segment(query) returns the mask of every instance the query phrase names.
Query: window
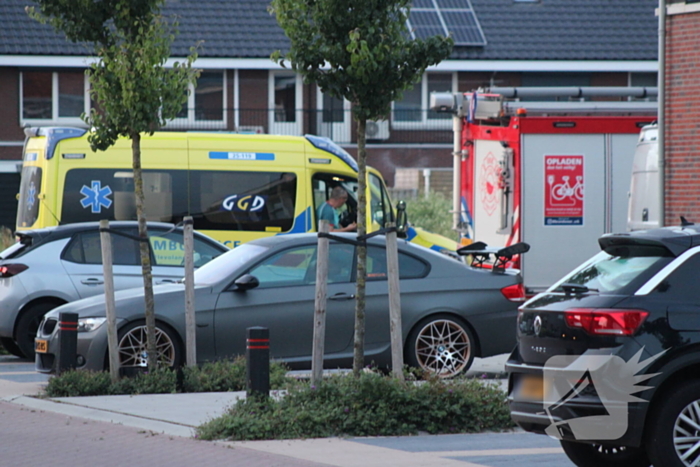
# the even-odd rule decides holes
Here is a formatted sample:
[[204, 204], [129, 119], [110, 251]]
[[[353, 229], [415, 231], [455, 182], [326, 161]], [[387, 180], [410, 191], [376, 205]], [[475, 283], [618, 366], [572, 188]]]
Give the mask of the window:
[[[150, 170], [144, 170], [143, 175], [147, 217], [149, 221], [178, 222], [186, 215], [193, 216], [195, 230], [219, 230], [284, 232], [291, 229], [294, 222], [297, 182], [296, 174], [289, 172]], [[99, 220], [105, 218], [112, 220], [136, 220], [133, 178], [131, 170], [105, 169], [72, 169], [66, 175], [61, 212], [61, 223], [69, 223]]]
[[203, 71], [197, 81], [197, 85], [189, 84], [188, 99], [174, 121], [167, 126], [172, 127], [182, 126], [208, 128], [225, 128], [226, 120], [224, 111], [226, 99], [226, 84], [225, 73], [221, 71]]
[[[629, 78], [629, 82], [631, 87], [657, 87], [658, 79], [658, 73], [654, 72], [650, 73], [630, 73]], [[651, 96], [644, 98], [630, 98], [629, 100], [657, 101], [658, 100], [657, 96]]]
[[87, 104], [87, 80], [83, 70], [54, 72], [46, 71], [25, 71], [21, 73], [21, 113], [23, 121], [28, 120], [34, 123], [41, 121], [51, 122], [58, 121], [69, 123], [83, 123], [80, 119], [81, 114], [88, 111]]
[[700, 254], [695, 254], [687, 259], [672, 272], [669, 275], [652, 293], [653, 296], [657, 296], [669, 302], [685, 302], [689, 304], [698, 304], [700, 301], [700, 290], [697, 285], [697, 271], [700, 266]]
[[294, 75], [286, 75], [278, 74], [274, 76], [274, 122], [296, 122], [296, 85], [297, 77]]
[[[182, 231], [160, 231], [153, 229], [149, 229], [149, 238], [155, 266], [167, 266], [184, 267], [184, 240]], [[221, 251], [195, 235], [193, 245], [193, 257], [194, 267], [198, 268], [211, 260], [221, 254]]]
[[456, 92], [457, 86], [457, 73], [427, 73], [420, 82], [415, 84], [412, 89], [404, 91], [402, 100], [393, 103], [393, 117], [392, 126], [400, 129], [404, 128], [408, 129], [416, 127], [423, 128], [427, 123], [431, 129], [436, 126], [448, 128], [451, 124], [451, 113], [440, 113], [429, 111], [430, 101], [430, 94], [434, 92]]
[[357, 195], [358, 183], [356, 179], [336, 174], [317, 173], [312, 178], [312, 182], [314, 201], [314, 213], [317, 214], [320, 206], [328, 200], [334, 187], [339, 186], [343, 188], [348, 194], [348, 198], [346, 202], [338, 211], [340, 225], [344, 227], [357, 220]]
[[[587, 73], [540, 73], [535, 72], [531, 73], [523, 73], [521, 80], [521, 87], [561, 87], [565, 86], [582, 87], [587, 87], [591, 85], [591, 76]], [[519, 101], [548, 101], [569, 100], [568, 96], [564, 98], [550, 97], [534, 97], [530, 98], [520, 98]]]
[[370, 189], [370, 213], [372, 222], [377, 224], [376, 228], [383, 228], [386, 222], [393, 222], [393, 213], [391, 204], [381, 179], [377, 175], [370, 173], [369, 175]]
[[17, 227], [30, 227], [38, 220], [40, 200], [39, 196], [41, 188], [42, 178], [42, 169], [39, 167], [27, 166], [22, 169], [22, 175], [20, 183], [20, 193], [17, 216]]
[[272, 256], [250, 270], [250, 274], [256, 277], [260, 283], [259, 288], [308, 285], [314, 283], [316, 271], [315, 265], [316, 245], [312, 246], [305, 246], [284, 251]]
[[[182, 231], [167, 232], [149, 229], [149, 238], [152, 254], [152, 265], [157, 266], [165, 266], [184, 267], [184, 241]], [[62, 258], [67, 261], [84, 264], [102, 264], [101, 236], [99, 231], [82, 232], [74, 237], [64, 251]], [[113, 234], [111, 236], [113, 264], [122, 265], [140, 266], [140, 251], [139, 242], [131, 238]], [[194, 252], [194, 267], [201, 267], [222, 252], [195, 235], [193, 248]], [[138, 235], [137, 229], [121, 229], [124, 233], [134, 236]]]
[[[77, 234], [71, 241], [64, 252], [62, 258], [67, 261], [84, 264], [102, 264], [101, 242], [99, 230]], [[129, 265], [136, 266], [140, 265], [140, 258], [138, 241], [119, 235], [111, 235], [112, 251], [112, 260], [114, 265]], [[130, 230], [124, 232], [133, 235], [137, 234], [136, 229]]]
[[[386, 249], [382, 247], [372, 246], [368, 246], [367, 251], [367, 276], [368, 280], [387, 280], [387, 266]], [[421, 278], [428, 274], [428, 267], [421, 260], [400, 252], [399, 255], [399, 279], [406, 279]]]

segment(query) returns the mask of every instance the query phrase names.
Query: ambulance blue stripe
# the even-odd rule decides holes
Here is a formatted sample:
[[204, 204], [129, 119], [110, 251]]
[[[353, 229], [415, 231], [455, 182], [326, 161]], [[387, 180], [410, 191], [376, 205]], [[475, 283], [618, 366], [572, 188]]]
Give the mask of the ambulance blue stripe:
[[275, 153], [265, 153], [243, 152], [231, 152], [213, 151], [209, 151], [209, 159], [228, 160], [245, 160], [268, 161], [275, 161]]

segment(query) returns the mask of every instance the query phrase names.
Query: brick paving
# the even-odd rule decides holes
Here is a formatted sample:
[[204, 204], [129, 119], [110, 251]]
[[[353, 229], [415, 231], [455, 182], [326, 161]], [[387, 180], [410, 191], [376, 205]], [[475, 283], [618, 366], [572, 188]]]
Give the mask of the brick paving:
[[293, 467], [309, 467], [326, 465], [295, 458], [212, 442], [161, 434], [121, 425], [72, 417], [60, 414], [29, 409], [0, 400], [0, 467], [35, 467], [50, 465], [54, 467], [136, 467], [140, 466], [159, 467], [191, 467], [201, 465], [218, 465], [256, 467], [288, 466]]

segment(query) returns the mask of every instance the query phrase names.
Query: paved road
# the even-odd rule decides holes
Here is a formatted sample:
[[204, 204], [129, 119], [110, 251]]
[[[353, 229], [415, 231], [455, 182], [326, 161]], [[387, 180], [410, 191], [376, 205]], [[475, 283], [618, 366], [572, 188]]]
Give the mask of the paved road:
[[[493, 434], [331, 439], [240, 442], [203, 442], [190, 438], [195, 426], [223, 411], [237, 396], [233, 393], [190, 395], [160, 395], [66, 398], [51, 401], [19, 396], [38, 394], [45, 385], [48, 377], [34, 372], [32, 363], [7, 356], [0, 357], [0, 466], [108, 466], [188, 466], [197, 465], [304, 466], [371, 467], [376, 466], [505, 467], [517, 462], [518, 467], [559, 467], [571, 465], [556, 441], [546, 437], [521, 432]], [[477, 362], [473, 374], [492, 373], [502, 365], [502, 357]]]

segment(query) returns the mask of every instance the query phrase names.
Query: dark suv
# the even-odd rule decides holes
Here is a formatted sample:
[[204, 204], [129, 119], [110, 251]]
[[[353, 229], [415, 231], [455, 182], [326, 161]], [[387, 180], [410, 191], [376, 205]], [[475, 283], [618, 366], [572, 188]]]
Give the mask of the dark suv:
[[567, 455], [577, 466], [700, 466], [700, 227], [684, 222], [683, 226], [604, 236], [598, 240], [602, 251], [547, 290], [531, 299], [520, 308], [517, 324], [518, 344], [506, 365], [509, 375], [508, 399], [513, 420], [525, 430], [559, 438]]

